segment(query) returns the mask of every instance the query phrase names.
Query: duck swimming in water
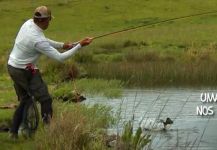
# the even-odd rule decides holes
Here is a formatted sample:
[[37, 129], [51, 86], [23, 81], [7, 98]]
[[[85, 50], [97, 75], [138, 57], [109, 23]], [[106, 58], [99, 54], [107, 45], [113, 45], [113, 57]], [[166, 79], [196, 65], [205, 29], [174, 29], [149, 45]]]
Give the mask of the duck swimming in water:
[[173, 122], [170, 118], [166, 118], [166, 121], [165, 121], [161, 119], [157, 121], [154, 119], [149, 119], [143, 120], [140, 126], [143, 130], [156, 131], [164, 130], [164, 131], [170, 128], [170, 127], [173, 123]]

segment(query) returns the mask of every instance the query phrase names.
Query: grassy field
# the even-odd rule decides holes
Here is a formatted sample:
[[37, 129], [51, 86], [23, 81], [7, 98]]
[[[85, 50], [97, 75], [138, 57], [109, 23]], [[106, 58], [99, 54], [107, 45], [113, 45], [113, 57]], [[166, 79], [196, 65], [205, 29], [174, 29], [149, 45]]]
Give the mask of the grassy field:
[[[214, 86], [217, 82], [217, 73], [214, 68], [217, 62], [216, 56], [216, 38], [217, 40], [216, 14], [212, 14], [173, 21], [150, 27], [106, 37], [95, 41], [89, 46], [83, 49], [67, 62], [70, 64], [76, 64], [77, 68], [82, 68], [81, 74], [85, 73], [85, 77], [105, 79], [114, 79], [123, 81], [128, 86], [137, 86], [141, 87], [148, 86], [162, 86], [166, 85], [179, 86]], [[23, 1], [0, 1], [1, 21], [2, 28], [0, 35], [2, 35], [0, 49], [1, 57], [0, 61], [1, 65], [1, 72], [5, 73], [5, 65], [9, 53], [12, 47], [15, 35], [24, 21], [32, 16], [32, 12], [37, 5], [48, 5], [52, 10], [55, 19], [52, 20], [50, 27], [46, 32], [47, 36], [59, 41], [76, 41], [86, 36], [95, 36], [114, 31], [171, 18], [200, 13], [215, 10], [216, 1], [212, 0], [206, 1], [198, 0], [200, 1], [188, 0], [180, 1], [164, 0], [144, 1], [140, 0], [136, 1], [129, 0], [125, 1], [118, 1], [110, 0], [109, 2], [100, 0], [85, 0], [78, 1], [74, 0], [58, 1]], [[44, 59], [48, 60], [43, 57], [42, 61], [39, 65], [45, 73], [49, 76], [47, 80], [55, 81], [62, 76], [57, 68], [53, 73], [47, 72], [52, 64], [56, 68], [55, 62], [50, 61], [49, 65], [43, 64]], [[61, 68], [65, 65], [57, 65]], [[66, 69], [66, 75], [68, 66], [67, 64]], [[52, 73], [57, 75], [49, 75]]]
[[[216, 86], [217, 82], [217, 73], [216, 69], [217, 61], [217, 13], [208, 15], [173, 21], [150, 27], [110, 36], [96, 40], [89, 46], [82, 49], [73, 57], [64, 64], [60, 64], [43, 56], [38, 65], [48, 85], [52, 95], [56, 96], [71, 93], [75, 88], [74, 83], [70, 80], [76, 78], [76, 88], [83, 93], [96, 94], [101, 94], [110, 97], [121, 96], [121, 90], [122, 86], [129, 87], [165, 86]], [[102, 0], [48, 0], [44, 1], [40, 0], [0, 0], [0, 15], [1, 19], [0, 42], [0, 105], [13, 102], [17, 103], [13, 85], [7, 73], [6, 67], [8, 56], [13, 46], [14, 40], [19, 29], [23, 22], [32, 17], [32, 13], [35, 8], [40, 5], [46, 5], [50, 7], [55, 18], [52, 21], [49, 28], [45, 33], [47, 37], [59, 41], [77, 41], [86, 36], [94, 37], [102, 34], [158, 21], [182, 16], [216, 10], [217, 0], [175, 0], [108, 0], [110, 1]], [[7, 134], [1, 132], [0, 137], [0, 144], [6, 149], [27, 149], [34, 147], [34, 141], [26, 141], [21, 139], [18, 143], [12, 143], [8, 139]], [[11, 118], [13, 111], [9, 110], [0, 110], [0, 121], [7, 121]]]

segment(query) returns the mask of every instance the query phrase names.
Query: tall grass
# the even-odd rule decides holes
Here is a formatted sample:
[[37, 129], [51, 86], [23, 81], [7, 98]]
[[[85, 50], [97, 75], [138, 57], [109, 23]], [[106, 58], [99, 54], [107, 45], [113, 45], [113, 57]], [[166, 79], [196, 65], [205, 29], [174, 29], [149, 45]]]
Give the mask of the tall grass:
[[127, 122], [126, 122], [123, 127], [123, 132], [120, 138], [117, 139], [117, 147], [118, 149], [129, 150], [139, 150], [148, 149], [148, 146], [146, 146], [150, 143], [151, 139], [151, 135], [143, 132], [141, 127], [138, 127], [136, 130], [135, 135], [133, 132], [133, 121], [131, 120]]
[[[104, 150], [108, 149], [137, 150], [141, 150], [151, 141], [151, 137], [149, 134], [145, 134], [140, 127], [139, 127], [134, 134], [133, 129], [133, 119], [123, 124], [123, 130], [121, 134], [117, 133], [114, 135], [110, 135], [107, 131], [108, 127], [116, 125], [120, 118], [113, 118], [110, 107], [99, 105], [87, 106], [80, 104], [71, 105], [69, 104], [61, 104], [61, 106], [59, 102], [55, 102], [55, 114], [50, 125], [49, 126], [41, 127], [37, 133], [35, 139], [37, 141], [36, 145], [37, 149], [41, 149], [45, 150], [49, 149], [60, 150], [62, 149], [67, 150], [78, 150], [82, 149], [87, 150]], [[114, 142], [115, 140], [115, 145], [110, 145], [110, 142]]]
[[[216, 79], [217, 72], [213, 69], [217, 64], [217, 63], [212, 63], [206, 62], [198, 64], [184, 64], [186, 63], [181, 64], [175, 63], [150, 62], [148, 63], [119, 63], [99, 64], [95, 65], [94, 64], [95, 68], [88, 71], [90, 77], [100, 78], [111, 79], [121, 80], [126, 83], [127, 86], [135, 86], [139, 87], [150, 86], [164, 86], [168, 85], [179, 86], [187, 86], [185, 85], [194, 86], [198, 86], [202, 85], [207, 86], [215, 86], [217, 82], [217, 77]], [[88, 65], [87, 68], [91, 68], [94, 66]]]
[[70, 108], [66, 106], [63, 111], [61, 111], [60, 115], [56, 115], [53, 119], [49, 127], [41, 129], [36, 136], [37, 144], [37, 149], [50, 149], [59, 150], [63, 149], [68, 150], [74, 149], [73, 150], [85, 149], [90, 150], [95, 150], [106, 149], [106, 142], [104, 141], [106, 133], [106, 129], [112, 122], [112, 118], [110, 113], [110, 109], [103, 106], [96, 105], [92, 107], [86, 107], [82, 105], [74, 105]]
[[122, 60], [118, 62], [106, 62], [86, 64], [85, 63], [84, 67], [89, 77], [109, 79], [115, 79], [120, 80], [125, 82], [127, 86], [141, 86], [139, 87], [148, 86], [163, 86], [167, 85], [180, 86], [201, 86], [199, 85], [208, 86], [215, 86], [217, 82], [217, 71], [214, 69], [217, 64], [216, 53], [216, 48], [215, 44], [210, 44], [204, 48], [200, 48], [193, 46], [191, 46], [182, 50], [179, 53], [170, 51], [168, 52], [148, 51], [142, 50], [134, 51], [130, 51], [124, 55]]

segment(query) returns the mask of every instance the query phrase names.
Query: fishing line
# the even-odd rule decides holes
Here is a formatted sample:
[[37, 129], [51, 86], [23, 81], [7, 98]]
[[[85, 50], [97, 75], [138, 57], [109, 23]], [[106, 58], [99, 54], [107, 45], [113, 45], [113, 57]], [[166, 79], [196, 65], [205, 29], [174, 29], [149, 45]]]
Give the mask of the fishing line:
[[212, 14], [217, 13], [217, 9], [216, 11], [212, 11], [201, 13], [188, 15], [184, 16], [178, 17], [173, 18], [164, 20], [151, 23], [141, 25], [133, 27], [120, 30], [104, 34], [93, 37], [93, 40], [97, 39], [111, 35], [117, 34], [120, 33], [129, 31], [134, 30], [141, 28], [155, 25], [160, 24], [167, 22], [178, 20], [192, 17], [205, 15], [210, 14]]

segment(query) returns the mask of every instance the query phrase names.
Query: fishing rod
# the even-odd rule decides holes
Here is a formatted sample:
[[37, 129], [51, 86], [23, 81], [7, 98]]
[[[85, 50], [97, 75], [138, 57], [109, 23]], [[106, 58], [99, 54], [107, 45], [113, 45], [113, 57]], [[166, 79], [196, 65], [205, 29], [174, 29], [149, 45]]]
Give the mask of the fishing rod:
[[120, 33], [129, 31], [144, 27], [152, 26], [154, 25], [161, 24], [163, 23], [172, 21], [177, 20], [188, 18], [197, 16], [201, 16], [204, 15], [217, 13], [217, 9], [216, 11], [212, 11], [201, 13], [188, 15], [179, 17], [172, 18], [164, 20], [151, 23], [141, 25], [133, 27], [120, 30], [104, 34], [96, 36], [92, 38], [93, 40], [97, 39], [111, 35], [117, 34]]
[[[184, 16], [172, 18], [164, 20], [151, 23], [141, 25], [129, 28], [127, 28], [120, 30], [108, 33], [107, 33], [93, 37], [92, 40], [98, 39], [104, 37], [111, 35], [117, 34], [120, 33], [129, 31], [137, 29], [144, 27], [152, 26], [154, 25], [161, 24], [163, 23], [172, 21], [177, 20], [188, 18], [197, 16], [201, 16], [204, 15], [217, 13], [217, 10], [213, 11], [211, 11], [202, 13], [194, 14]], [[78, 44], [80, 42], [76, 42], [72, 44], [74, 45], [74, 46]], [[75, 84], [74, 82], [74, 87], [76, 87]]]

